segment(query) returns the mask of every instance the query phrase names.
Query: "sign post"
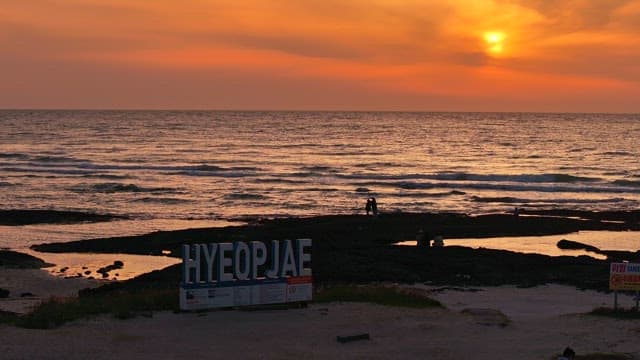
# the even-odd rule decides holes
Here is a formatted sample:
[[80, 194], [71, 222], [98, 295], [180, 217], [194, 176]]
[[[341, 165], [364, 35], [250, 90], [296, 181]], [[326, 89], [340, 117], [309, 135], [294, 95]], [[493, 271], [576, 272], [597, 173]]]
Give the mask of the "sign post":
[[638, 309], [638, 303], [639, 299], [637, 295], [640, 288], [640, 264], [636, 263], [623, 262], [621, 263], [610, 263], [610, 272], [609, 285], [610, 289], [614, 291], [614, 310], [617, 310], [618, 300], [618, 290], [628, 290], [636, 292], [636, 312]]
[[298, 239], [297, 240], [271, 241], [269, 249], [265, 243], [256, 241], [250, 242], [218, 243], [183, 245], [182, 281], [180, 285], [180, 310], [193, 310], [213, 308], [270, 304], [311, 301], [312, 297], [312, 272], [310, 267], [312, 239]]

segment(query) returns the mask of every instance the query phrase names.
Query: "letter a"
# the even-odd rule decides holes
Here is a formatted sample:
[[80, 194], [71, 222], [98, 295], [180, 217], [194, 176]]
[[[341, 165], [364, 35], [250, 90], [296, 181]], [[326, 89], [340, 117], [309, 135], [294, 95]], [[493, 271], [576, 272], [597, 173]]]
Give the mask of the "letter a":
[[298, 276], [297, 268], [295, 260], [295, 255], [293, 249], [291, 240], [284, 240], [285, 246], [283, 252], [282, 264], [281, 269], [281, 277], [285, 277], [289, 272], [293, 276]]

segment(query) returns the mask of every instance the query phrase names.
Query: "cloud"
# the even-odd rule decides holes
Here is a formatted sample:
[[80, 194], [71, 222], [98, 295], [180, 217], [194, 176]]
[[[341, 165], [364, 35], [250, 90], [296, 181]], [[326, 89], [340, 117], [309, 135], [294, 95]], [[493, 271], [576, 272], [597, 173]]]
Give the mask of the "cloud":
[[518, 0], [517, 3], [521, 6], [533, 9], [545, 17], [548, 21], [553, 31], [567, 32], [571, 32], [583, 30], [593, 30], [603, 28], [615, 21], [615, 15], [619, 9], [633, 2], [632, 0], [608, 0], [604, 1], [584, 0], [566, 0], [562, 1], [548, 0]]
[[[115, 78], [127, 89], [146, 88], [136, 82], [152, 83], [157, 88], [128, 95], [142, 103], [155, 104], [162, 101], [148, 99], [152, 95], [170, 102], [189, 104], [188, 96], [159, 90], [157, 86], [174, 82], [188, 95], [206, 105], [205, 96], [195, 91], [207, 91], [223, 98], [224, 89], [240, 97], [239, 84], [249, 84], [243, 99], [234, 104], [264, 104], [265, 97], [312, 103], [313, 97], [297, 94], [305, 83], [307, 92], [317, 95], [318, 106], [333, 103], [362, 103], [366, 97], [348, 91], [367, 94], [384, 105], [386, 92], [389, 106], [436, 99], [461, 104], [459, 98], [476, 105], [482, 103], [471, 99], [485, 99], [503, 107], [510, 99], [519, 104], [537, 104], [555, 94], [569, 103], [570, 94], [586, 89], [593, 95], [601, 89], [602, 103], [608, 102], [615, 87], [626, 101], [639, 87], [640, 39], [640, 0], [587, 1], [515, 0], [440, 1], [434, 0], [285, 0], [263, 1], [186, 0], [179, 3], [168, 0], [140, 1], [114, 0], [34, 0], [12, 2], [0, 8], [0, 46], [2, 71], [10, 75], [12, 86], [26, 98], [30, 92], [47, 98], [43, 89], [54, 90], [41, 79], [60, 80], [53, 71], [65, 74], [66, 91], [91, 104], [90, 99], [78, 89], [86, 86], [107, 98], [120, 99]], [[488, 53], [484, 35], [487, 31], [499, 31], [505, 34], [502, 53]], [[83, 78], [110, 84], [99, 91]], [[5, 82], [0, 91], [0, 99], [12, 90]], [[216, 87], [210, 87], [199, 79], [215, 79]], [[274, 96], [258, 93], [270, 87]], [[538, 100], [517, 99], [520, 93]]]

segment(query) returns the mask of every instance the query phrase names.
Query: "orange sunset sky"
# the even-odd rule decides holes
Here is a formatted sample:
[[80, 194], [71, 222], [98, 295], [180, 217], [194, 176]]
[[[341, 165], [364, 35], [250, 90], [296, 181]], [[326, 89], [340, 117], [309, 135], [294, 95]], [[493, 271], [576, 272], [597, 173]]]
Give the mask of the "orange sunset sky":
[[197, 109], [501, 111], [640, 112], [640, 0], [461, 0], [445, 1], [423, 0], [227, 0], [0, 0], [0, 108]]

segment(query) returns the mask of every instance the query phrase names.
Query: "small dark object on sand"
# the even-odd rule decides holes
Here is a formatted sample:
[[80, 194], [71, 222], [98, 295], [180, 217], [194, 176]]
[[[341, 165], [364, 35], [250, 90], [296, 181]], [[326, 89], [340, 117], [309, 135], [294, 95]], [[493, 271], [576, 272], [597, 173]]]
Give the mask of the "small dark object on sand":
[[341, 343], [343, 343], [360, 340], [370, 340], [370, 336], [367, 332], [362, 334], [353, 335], [347, 336], [337, 336], [337, 341]]
[[568, 347], [566, 348], [565, 348], [562, 354], [563, 355], [558, 358], [560, 360], [573, 360], [575, 357], [575, 352], [572, 348]]
[[34, 297], [35, 295], [33, 293], [29, 292], [24, 292], [20, 294], [20, 297]]

